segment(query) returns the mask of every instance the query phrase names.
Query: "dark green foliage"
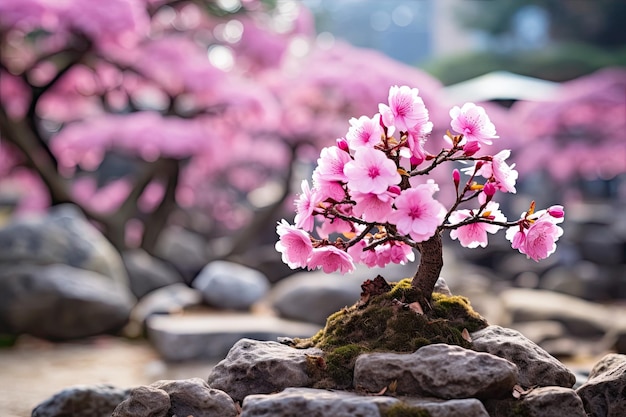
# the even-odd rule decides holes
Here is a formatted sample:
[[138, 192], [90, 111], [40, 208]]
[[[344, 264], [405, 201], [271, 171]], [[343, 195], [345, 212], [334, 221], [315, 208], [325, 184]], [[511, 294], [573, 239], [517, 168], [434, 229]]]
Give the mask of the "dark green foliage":
[[371, 298], [344, 309], [329, 316], [325, 327], [312, 338], [298, 341], [298, 347], [316, 346], [326, 352], [325, 375], [317, 387], [348, 389], [352, 384], [353, 364], [360, 353], [376, 351], [410, 353], [428, 344], [443, 343], [471, 348], [471, 344], [463, 338], [462, 333], [464, 329], [472, 332], [485, 327], [487, 323], [480, 315], [473, 310], [467, 298], [458, 296], [451, 297], [439, 294], [432, 294], [432, 311], [427, 315], [419, 314], [412, 309], [411, 303], [415, 302], [417, 295], [411, 284], [410, 278], [395, 284], [389, 292]]

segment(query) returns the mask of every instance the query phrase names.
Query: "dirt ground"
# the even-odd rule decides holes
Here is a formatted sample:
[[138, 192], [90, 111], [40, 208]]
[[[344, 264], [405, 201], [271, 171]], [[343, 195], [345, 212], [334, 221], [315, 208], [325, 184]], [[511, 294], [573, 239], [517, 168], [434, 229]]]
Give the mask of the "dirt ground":
[[206, 379], [215, 362], [171, 364], [163, 362], [146, 341], [135, 342], [113, 337], [101, 337], [74, 343], [51, 343], [23, 336], [14, 347], [0, 349], [0, 417], [30, 417], [32, 409], [37, 405], [63, 389], [73, 385], [109, 384], [122, 388], [148, 384], [161, 379], [182, 379], [196, 377]]

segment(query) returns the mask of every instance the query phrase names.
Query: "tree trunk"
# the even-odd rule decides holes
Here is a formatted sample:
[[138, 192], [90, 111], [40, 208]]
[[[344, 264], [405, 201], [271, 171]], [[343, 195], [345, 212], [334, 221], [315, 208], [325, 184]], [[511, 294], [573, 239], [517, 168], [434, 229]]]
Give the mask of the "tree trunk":
[[431, 299], [434, 288], [443, 266], [443, 254], [441, 233], [438, 230], [433, 237], [419, 244], [418, 248], [421, 254], [418, 269], [412, 280], [412, 287], [418, 291], [418, 301], [425, 312], [431, 310]]

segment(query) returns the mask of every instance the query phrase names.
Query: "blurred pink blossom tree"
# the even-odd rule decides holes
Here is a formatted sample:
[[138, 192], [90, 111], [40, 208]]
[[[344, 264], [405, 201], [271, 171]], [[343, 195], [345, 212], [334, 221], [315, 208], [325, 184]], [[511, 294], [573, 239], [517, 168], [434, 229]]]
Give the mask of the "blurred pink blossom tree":
[[[626, 128], [626, 70], [621, 68], [608, 68], [586, 76], [563, 83], [555, 99], [549, 102], [518, 102], [511, 108], [511, 118], [518, 122], [520, 141], [512, 147], [517, 156], [518, 168], [524, 172], [543, 172], [559, 185], [573, 185], [580, 180], [610, 180], [626, 172], [626, 144], [623, 133]], [[569, 187], [573, 192], [577, 187]]]
[[[348, 115], [363, 114], [386, 96], [389, 84], [420, 85], [425, 102], [433, 109], [437, 108], [436, 93], [441, 84], [423, 73], [371, 51], [365, 51], [339, 43], [329, 47], [316, 44], [311, 15], [296, 2], [283, 2], [273, 8], [262, 0], [241, 0], [233, 11], [221, 9], [218, 2], [174, 0], [113, 0], [102, 5], [86, 0], [70, 0], [58, 3], [41, 0], [8, 0], [0, 3], [0, 162], [0, 189], [17, 191], [20, 209], [45, 209], [49, 204], [72, 203], [78, 205], [119, 249], [138, 244], [151, 251], [160, 232], [172, 219], [202, 233], [225, 233], [218, 229], [243, 230], [230, 252], [242, 252], [261, 226], [278, 218], [299, 165], [312, 163], [318, 150], [343, 134]], [[261, 210], [247, 198], [254, 190], [274, 184], [279, 190]]]

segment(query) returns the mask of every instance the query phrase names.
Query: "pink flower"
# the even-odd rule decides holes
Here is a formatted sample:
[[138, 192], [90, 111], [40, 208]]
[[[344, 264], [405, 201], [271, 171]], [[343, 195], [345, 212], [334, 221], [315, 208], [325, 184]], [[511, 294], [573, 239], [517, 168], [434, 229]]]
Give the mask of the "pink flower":
[[395, 242], [390, 245], [389, 250], [390, 254], [390, 260], [392, 263], [404, 265], [408, 262], [413, 262], [415, 259], [415, 254], [412, 247], [408, 245], [401, 242]]
[[[504, 161], [511, 155], [511, 150], [503, 150], [492, 157], [492, 161], [485, 162], [481, 161], [476, 162], [481, 164], [480, 167], [476, 172], [477, 175], [481, 175], [485, 178], [495, 180], [495, 185], [498, 190], [505, 192], [516, 193], [515, 185], [519, 174], [515, 169], [515, 164], [509, 165]], [[470, 173], [475, 170], [476, 165], [473, 167], [462, 169], [466, 173]]]
[[365, 147], [361, 147], [356, 149], [354, 156], [354, 160], [345, 164], [344, 173], [348, 180], [348, 189], [364, 193], [371, 193], [380, 194], [386, 191], [389, 186], [398, 184], [401, 179], [400, 175], [394, 162], [390, 159], [381, 151], [371, 148]]
[[318, 202], [316, 189], [311, 190], [307, 180], [303, 180], [301, 184], [302, 194], [301, 193], [295, 203], [296, 207], [295, 226], [297, 228], [303, 229], [308, 232], [312, 231], [314, 223], [314, 210]]
[[389, 214], [392, 212], [392, 204], [396, 195], [389, 192], [385, 192], [380, 194], [368, 193], [362, 193], [355, 191], [351, 193], [352, 197], [356, 204], [353, 208], [354, 214], [369, 222], [385, 223]]
[[276, 250], [282, 254], [282, 261], [288, 265], [291, 269], [295, 269], [299, 267], [306, 267], [310, 256], [313, 250], [310, 237], [306, 232], [291, 225], [283, 219], [277, 226], [277, 232], [280, 237], [278, 242], [275, 245]]
[[475, 141], [479, 141], [488, 145], [492, 144], [491, 139], [498, 138], [495, 127], [491, 121], [483, 108], [472, 103], [466, 103], [460, 109], [457, 105], [450, 110], [450, 115], [452, 119], [451, 126], [454, 131], [463, 135], [465, 140], [460, 143]]
[[322, 246], [324, 247], [314, 248], [307, 266], [309, 270], [317, 269], [321, 268], [326, 273], [331, 273], [337, 271], [343, 274], [353, 272], [355, 268], [352, 257], [347, 253], [333, 246]]
[[317, 161], [318, 165], [313, 173], [313, 180], [314, 188], [319, 191], [317, 197], [319, 201], [323, 201], [329, 198], [338, 201], [342, 201], [346, 195], [342, 184], [348, 180], [343, 172], [345, 164], [353, 159], [348, 153], [336, 146], [331, 147], [323, 148]]
[[361, 146], [373, 147], [380, 142], [383, 134], [383, 129], [380, 123], [380, 114], [377, 114], [371, 119], [366, 116], [361, 116], [359, 119], [353, 118], [349, 121], [351, 126], [346, 134], [346, 138], [351, 148], [355, 149]]
[[[487, 233], [495, 234], [502, 227], [484, 222], [477, 222], [471, 224], [459, 227], [450, 231], [450, 237], [453, 239], [458, 239], [461, 245], [468, 248], [475, 248], [479, 246], [486, 247], [488, 243], [488, 238]], [[502, 222], [506, 222], [506, 218], [499, 210], [499, 203], [489, 202], [486, 207], [486, 211], [489, 212], [489, 218], [496, 221]], [[468, 218], [473, 217], [473, 212], [469, 210], [456, 210], [450, 215], [449, 220], [451, 224], [457, 224]]]
[[320, 156], [317, 161], [318, 165], [313, 174], [313, 178], [324, 181], [340, 181], [344, 182], [348, 180], [344, 172], [344, 168], [345, 164], [352, 160], [349, 154], [336, 146], [332, 146], [323, 148], [320, 153]]
[[388, 217], [389, 222], [396, 225], [398, 232], [406, 235], [410, 235], [413, 240], [417, 242], [422, 242], [432, 237], [443, 220], [446, 213], [445, 207], [431, 196], [438, 190], [438, 186], [433, 182], [429, 182], [403, 191], [400, 196], [396, 198], [395, 202], [396, 210], [391, 213]]
[[407, 86], [392, 86], [389, 91], [388, 100], [389, 105], [379, 104], [379, 109], [384, 125], [388, 127], [395, 126], [399, 131], [404, 132], [411, 130], [420, 132], [422, 131], [426, 132], [432, 130], [432, 124], [428, 120], [428, 111], [426, 108], [417, 88], [411, 88]]
[[526, 254], [528, 258], [538, 261], [546, 258], [556, 251], [556, 242], [563, 233], [562, 228], [556, 225], [564, 220], [563, 216], [559, 217], [555, 217], [551, 215], [549, 210], [542, 210], [532, 215], [528, 215], [524, 213], [519, 227], [512, 227], [507, 230], [506, 237], [512, 244], [512, 249], [518, 249], [520, 253]]

